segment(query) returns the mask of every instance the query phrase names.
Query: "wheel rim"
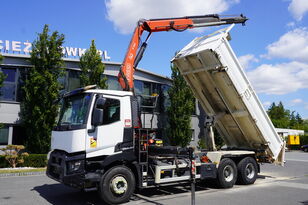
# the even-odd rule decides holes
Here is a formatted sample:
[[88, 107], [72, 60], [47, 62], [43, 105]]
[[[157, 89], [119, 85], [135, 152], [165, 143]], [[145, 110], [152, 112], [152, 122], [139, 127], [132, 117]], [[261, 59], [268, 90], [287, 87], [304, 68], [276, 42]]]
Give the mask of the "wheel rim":
[[247, 178], [249, 179], [253, 179], [255, 175], [255, 169], [252, 163], [248, 163], [245, 168], [245, 173]]
[[233, 180], [234, 176], [234, 170], [232, 166], [230, 165], [228, 165], [224, 167], [223, 172], [224, 178], [226, 182], [231, 182]]
[[118, 195], [122, 195], [123, 194], [127, 191], [128, 185], [127, 180], [122, 176], [116, 176], [111, 180], [110, 187], [112, 192]]

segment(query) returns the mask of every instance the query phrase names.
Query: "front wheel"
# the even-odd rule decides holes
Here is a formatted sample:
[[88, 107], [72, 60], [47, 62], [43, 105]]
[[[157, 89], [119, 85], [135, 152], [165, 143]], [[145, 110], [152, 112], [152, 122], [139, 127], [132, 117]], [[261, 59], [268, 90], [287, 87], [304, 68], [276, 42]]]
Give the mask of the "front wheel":
[[220, 161], [220, 162], [217, 173], [217, 178], [218, 186], [221, 188], [231, 188], [235, 184], [237, 177], [237, 170], [236, 165], [233, 160], [232, 160], [228, 158], [225, 158]]
[[102, 177], [99, 188], [99, 193], [103, 201], [104, 201], [109, 204], [118, 204], [123, 203], [129, 200], [130, 197], [133, 193], [135, 189], [135, 179], [134, 175], [130, 169], [128, 167], [124, 166], [117, 166], [113, 168], [112, 168], [105, 173]]
[[240, 161], [237, 166], [238, 172], [238, 183], [241, 184], [245, 185], [252, 184], [256, 181], [257, 175], [257, 170], [258, 170], [256, 161], [254, 158], [250, 157], [246, 157]]

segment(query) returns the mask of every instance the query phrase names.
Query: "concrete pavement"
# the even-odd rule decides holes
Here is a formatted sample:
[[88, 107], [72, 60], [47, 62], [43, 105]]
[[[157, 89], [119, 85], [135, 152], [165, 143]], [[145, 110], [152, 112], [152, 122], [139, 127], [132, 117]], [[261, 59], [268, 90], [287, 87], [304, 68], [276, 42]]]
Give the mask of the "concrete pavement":
[[[283, 204], [288, 205], [293, 204], [308, 205], [308, 153], [298, 152], [288, 152], [286, 156], [287, 160], [285, 167], [281, 167], [272, 165], [262, 165], [259, 177], [254, 185], [245, 186], [237, 185], [231, 189], [217, 189], [209, 183], [198, 183], [196, 189], [196, 204], [204, 205], [207, 204], [222, 205], [226, 204], [249, 205]], [[64, 204], [102, 204], [96, 192], [86, 193], [62, 185], [50, 179], [43, 175], [39, 176], [0, 177], [0, 205], [23, 204], [53, 204], [57, 205]], [[185, 205], [190, 204], [190, 186], [186, 183], [178, 183], [172, 186], [161, 186], [157, 188], [152, 188], [144, 190], [134, 195], [128, 204], [168, 204]]]

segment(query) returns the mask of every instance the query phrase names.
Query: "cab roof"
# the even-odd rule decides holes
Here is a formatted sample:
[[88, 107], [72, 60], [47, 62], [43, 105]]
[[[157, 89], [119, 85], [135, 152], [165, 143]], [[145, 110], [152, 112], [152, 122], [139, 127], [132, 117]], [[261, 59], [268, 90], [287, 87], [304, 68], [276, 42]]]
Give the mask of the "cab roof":
[[95, 85], [91, 85], [84, 87], [75, 89], [65, 94], [64, 93], [64, 98], [65, 97], [81, 93], [97, 93], [111, 95], [123, 96], [127, 96], [127, 95], [131, 96], [134, 94], [131, 92], [125, 91], [111, 90], [101, 89], [97, 89], [97, 86]]

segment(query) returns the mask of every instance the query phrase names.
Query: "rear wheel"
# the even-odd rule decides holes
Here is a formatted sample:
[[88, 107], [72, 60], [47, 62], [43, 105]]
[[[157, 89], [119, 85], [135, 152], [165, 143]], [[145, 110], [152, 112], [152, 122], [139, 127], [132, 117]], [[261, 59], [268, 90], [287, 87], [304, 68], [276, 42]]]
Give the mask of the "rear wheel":
[[99, 193], [103, 201], [104, 201], [109, 204], [119, 204], [128, 201], [135, 189], [135, 179], [134, 175], [130, 169], [125, 166], [117, 166], [113, 168], [112, 168], [105, 173], [102, 177], [99, 188]]
[[256, 161], [254, 158], [250, 157], [246, 157], [240, 161], [237, 166], [238, 172], [238, 183], [241, 184], [245, 185], [252, 184], [256, 181], [257, 175], [257, 170], [258, 170]]
[[221, 188], [231, 188], [235, 184], [237, 177], [237, 169], [235, 164], [234, 161], [228, 158], [223, 158], [225, 159], [222, 159], [219, 165], [217, 172], [217, 178], [218, 186]]

